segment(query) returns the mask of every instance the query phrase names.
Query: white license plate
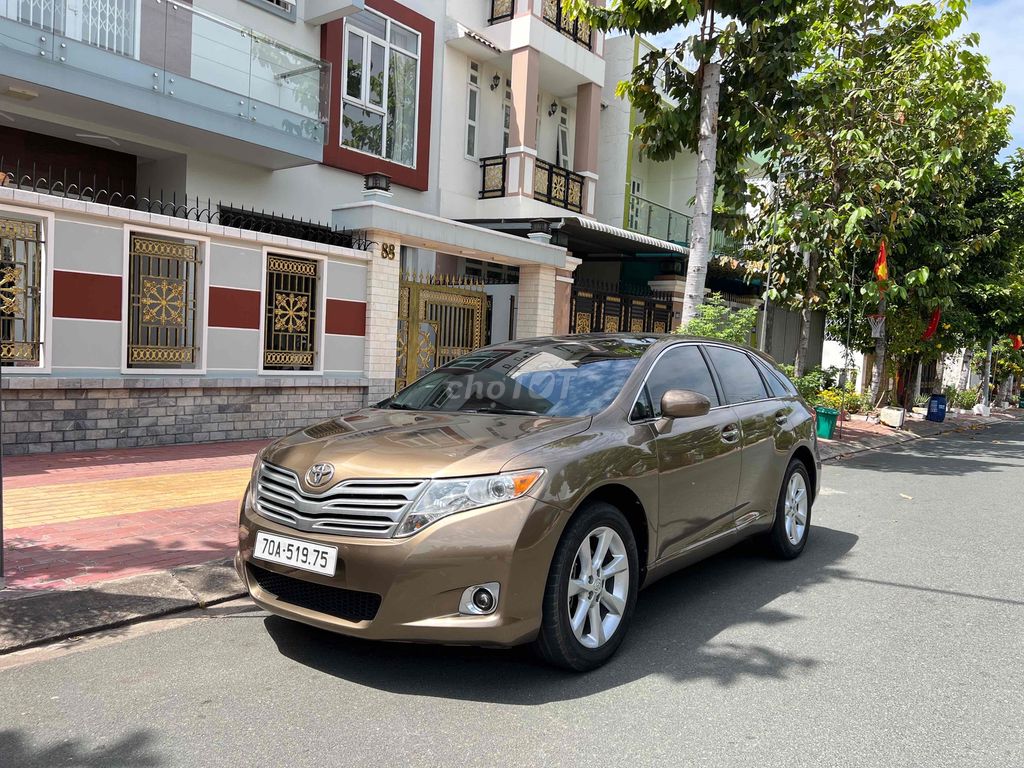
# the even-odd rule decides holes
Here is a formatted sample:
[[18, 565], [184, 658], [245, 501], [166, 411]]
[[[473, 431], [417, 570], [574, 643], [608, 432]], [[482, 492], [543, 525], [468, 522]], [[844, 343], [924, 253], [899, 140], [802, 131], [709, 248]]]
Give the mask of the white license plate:
[[337, 548], [258, 531], [253, 554], [254, 558], [292, 567], [311, 572], [331, 576], [336, 572]]

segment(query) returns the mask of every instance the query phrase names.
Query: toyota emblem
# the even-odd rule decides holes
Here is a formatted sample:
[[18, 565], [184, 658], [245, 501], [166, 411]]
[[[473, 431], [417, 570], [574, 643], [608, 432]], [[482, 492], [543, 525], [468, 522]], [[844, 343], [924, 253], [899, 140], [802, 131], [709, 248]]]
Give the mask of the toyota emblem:
[[334, 466], [329, 463], [318, 463], [311, 466], [306, 473], [305, 478], [308, 485], [312, 487], [319, 487], [324, 485], [332, 479], [334, 474]]

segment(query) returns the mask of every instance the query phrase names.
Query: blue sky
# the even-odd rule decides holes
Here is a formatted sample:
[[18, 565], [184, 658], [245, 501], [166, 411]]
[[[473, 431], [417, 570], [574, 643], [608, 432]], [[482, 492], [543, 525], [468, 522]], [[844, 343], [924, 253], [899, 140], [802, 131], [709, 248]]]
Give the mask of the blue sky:
[[[990, 68], [995, 79], [1004, 83], [1006, 87], [1005, 103], [1016, 107], [1017, 114], [1011, 128], [1014, 139], [1008, 151], [1024, 146], [1024, 0], [974, 0], [970, 7], [968, 20], [964, 27], [964, 32], [978, 32], [981, 36], [980, 51], [990, 58]], [[682, 35], [681, 28], [653, 37], [656, 45], [667, 47], [678, 41]]]

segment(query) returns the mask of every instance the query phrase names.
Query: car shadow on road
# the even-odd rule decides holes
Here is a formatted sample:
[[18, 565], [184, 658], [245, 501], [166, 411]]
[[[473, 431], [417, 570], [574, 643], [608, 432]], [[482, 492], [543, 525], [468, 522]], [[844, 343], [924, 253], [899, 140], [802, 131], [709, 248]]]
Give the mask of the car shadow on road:
[[66, 739], [44, 746], [33, 745], [21, 731], [3, 729], [0, 733], [0, 765], [22, 768], [54, 768], [58, 766], [74, 766], [78, 768], [155, 768], [166, 764], [165, 759], [153, 751], [156, 737], [152, 731], [138, 730], [114, 742], [106, 743], [98, 736], [99, 744], [88, 744], [80, 739]]
[[532, 705], [584, 697], [653, 675], [664, 675], [678, 681], [710, 680], [726, 687], [746, 677], [781, 679], [813, 669], [818, 663], [815, 658], [781, 652], [767, 644], [710, 643], [714, 638], [731, 627], [747, 624], [762, 625], [768, 638], [771, 627], [802, 618], [769, 606], [776, 598], [846, 576], [839, 564], [856, 544], [857, 535], [815, 525], [806, 551], [798, 560], [783, 562], [767, 559], [752, 541], [658, 582], [641, 593], [631, 631], [616, 656], [605, 667], [582, 676], [550, 668], [534, 658], [527, 647], [505, 650], [371, 642], [337, 635], [272, 616], [265, 618], [265, 626], [282, 654], [306, 666], [367, 687], [397, 693], [521, 705]]

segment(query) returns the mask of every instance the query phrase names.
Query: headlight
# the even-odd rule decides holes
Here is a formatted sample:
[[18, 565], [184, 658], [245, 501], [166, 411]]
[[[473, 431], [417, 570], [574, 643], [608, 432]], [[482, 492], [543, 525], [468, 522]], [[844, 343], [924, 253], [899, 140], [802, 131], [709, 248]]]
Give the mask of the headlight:
[[395, 537], [407, 537], [449, 515], [515, 499], [525, 495], [535, 484], [543, 474], [543, 470], [536, 469], [479, 477], [433, 480], [408, 511], [395, 532]]

